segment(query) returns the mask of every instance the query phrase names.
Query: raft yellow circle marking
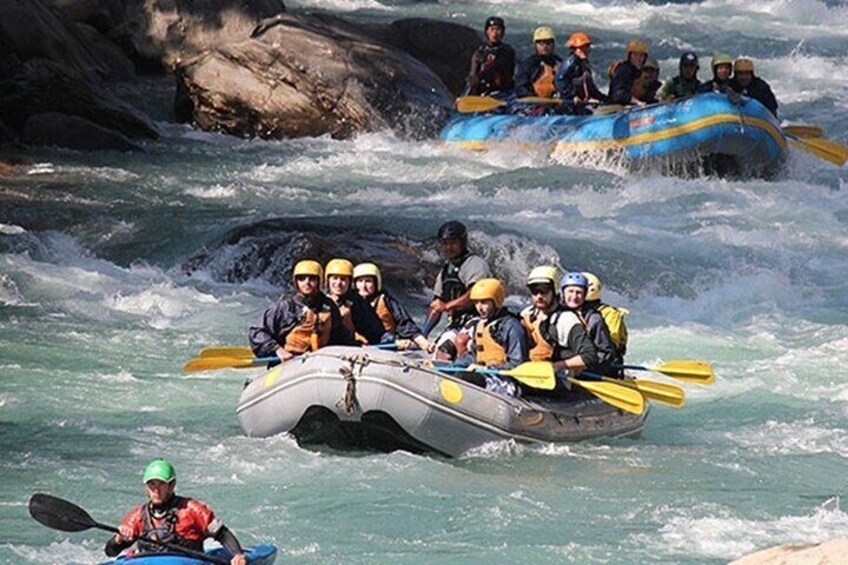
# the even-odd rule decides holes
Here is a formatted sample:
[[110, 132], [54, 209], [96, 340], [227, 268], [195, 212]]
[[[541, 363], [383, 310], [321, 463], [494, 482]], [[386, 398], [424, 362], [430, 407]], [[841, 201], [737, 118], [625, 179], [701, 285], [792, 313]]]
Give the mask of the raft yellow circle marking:
[[270, 371], [265, 377], [263, 382], [265, 387], [268, 388], [274, 385], [280, 375], [281, 371], [279, 367]]
[[463, 392], [461, 387], [455, 382], [447, 380], [442, 380], [439, 387], [441, 394], [446, 401], [451, 404], [457, 404], [463, 399]]

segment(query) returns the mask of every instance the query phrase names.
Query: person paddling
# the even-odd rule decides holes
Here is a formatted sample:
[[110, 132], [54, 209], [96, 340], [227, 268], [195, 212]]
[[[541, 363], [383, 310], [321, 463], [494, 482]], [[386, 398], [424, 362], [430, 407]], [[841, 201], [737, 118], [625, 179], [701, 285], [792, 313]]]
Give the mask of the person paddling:
[[571, 49], [572, 53], [556, 74], [556, 85], [559, 95], [567, 109], [568, 113], [579, 115], [591, 114], [593, 105], [606, 101], [607, 97], [599, 90], [593, 79], [591, 66], [589, 59], [592, 47], [591, 38], [584, 32], [575, 32], [569, 38], [567, 44]]
[[469, 74], [466, 79], [467, 86], [464, 95], [482, 95], [505, 94], [511, 92], [514, 87], [514, 74], [516, 62], [516, 54], [512, 47], [503, 41], [505, 33], [505, 23], [502, 18], [494, 16], [487, 19], [484, 26], [486, 42], [478, 47], [472, 56]]
[[148, 464], [143, 473], [143, 481], [149, 501], [136, 507], [125, 516], [119, 527], [119, 532], [109, 539], [104, 549], [107, 556], [114, 557], [137, 542], [137, 554], [165, 553], [167, 548], [140, 540], [147, 538], [178, 545], [194, 551], [203, 552], [203, 541], [209, 537], [217, 541], [232, 555], [229, 565], [246, 565], [247, 561], [238, 540], [208, 506], [198, 500], [175, 495], [176, 473], [172, 464], [163, 459], [157, 459]]
[[701, 82], [697, 77], [697, 73], [699, 69], [699, 63], [697, 55], [691, 51], [687, 51], [682, 54], [679, 61], [679, 74], [666, 82], [661, 91], [660, 99], [663, 101], [670, 101], [693, 96], [698, 93]]
[[[566, 275], [563, 280], [562, 287], [562, 298], [564, 306], [578, 317], [585, 330], [595, 347], [596, 353], [595, 361], [587, 364], [586, 369], [592, 372], [612, 376], [619, 376], [620, 370], [615, 368], [623, 363], [623, 358], [619, 355], [611, 337], [609, 329], [602, 314], [591, 305], [586, 305], [586, 298], [589, 287], [589, 280], [583, 273], [573, 272]], [[599, 296], [600, 290], [599, 280], [596, 288]]]
[[612, 104], [644, 106], [645, 102], [635, 97], [633, 93], [634, 83], [642, 75], [642, 68], [648, 56], [648, 46], [643, 40], [631, 40], [626, 47], [626, 60], [615, 63], [610, 67], [610, 79], [608, 102]]
[[370, 306], [356, 291], [353, 287], [353, 265], [349, 260], [336, 258], [328, 262], [325, 268], [325, 274], [328, 297], [335, 302], [339, 309], [343, 323], [361, 344], [369, 344], [373, 345], [393, 342], [395, 337], [392, 332], [385, 330], [380, 320]]
[[777, 114], [778, 104], [770, 86], [766, 81], [755, 75], [755, 69], [754, 62], [748, 58], [739, 58], [734, 62], [733, 71], [733, 76], [731, 80], [731, 85], [734, 90], [759, 102], [764, 106], [777, 118]]
[[515, 77], [515, 93], [517, 97], [533, 97], [552, 98], [556, 92], [555, 76], [563, 61], [555, 52], [555, 34], [553, 29], [549, 27], [539, 27], [534, 31], [533, 38], [534, 53], [529, 56], [519, 64]]
[[359, 294], [373, 309], [386, 331], [394, 334], [399, 338], [396, 342], [398, 349], [409, 349], [413, 343], [423, 350], [431, 352], [433, 347], [413, 320], [407, 309], [392, 295], [383, 287], [381, 271], [378, 266], [373, 263], [362, 263], [355, 266], [353, 273], [353, 280]]
[[317, 261], [305, 260], [297, 263], [293, 271], [293, 282], [296, 292], [293, 296], [282, 295], [249, 329], [249, 340], [255, 356], [262, 358], [276, 355], [283, 362], [297, 355], [316, 350], [327, 345], [357, 345], [356, 340], [343, 324], [338, 307], [320, 289], [324, 269]]

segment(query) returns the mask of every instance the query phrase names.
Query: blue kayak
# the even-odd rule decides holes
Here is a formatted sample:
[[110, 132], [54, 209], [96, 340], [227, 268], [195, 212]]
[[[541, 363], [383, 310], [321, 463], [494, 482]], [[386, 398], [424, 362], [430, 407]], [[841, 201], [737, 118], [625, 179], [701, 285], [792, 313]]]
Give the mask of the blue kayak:
[[559, 115], [530, 116], [512, 113], [517, 106], [508, 106], [505, 112], [455, 114], [439, 135], [443, 141], [480, 151], [501, 144], [548, 146], [555, 154], [580, 156], [593, 155], [622, 162], [630, 166], [656, 166], [673, 171], [710, 160], [722, 163], [732, 172], [753, 176], [770, 176], [781, 168], [787, 157], [787, 141], [776, 118], [757, 101], [743, 97], [740, 104], [733, 104], [726, 95], [707, 93], [679, 101], [625, 109], [610, 113], [585, 116]]
[[[106, 562], [100, 565], [207, 565], [213, 562], [175, 553], [160, 553], [156, 554], [148, 554], [135, 557], [121, 557], [115, 560]], [[269, 565], [273, 563], [276, 557], [277, 549], [273, 544], [260, 544], [249, 548], [244, 548], [247, 561], [250, 565]], [[229, 559], [229, 554], [223, 547], [205, 552], [211, 556], [223, 559]]]

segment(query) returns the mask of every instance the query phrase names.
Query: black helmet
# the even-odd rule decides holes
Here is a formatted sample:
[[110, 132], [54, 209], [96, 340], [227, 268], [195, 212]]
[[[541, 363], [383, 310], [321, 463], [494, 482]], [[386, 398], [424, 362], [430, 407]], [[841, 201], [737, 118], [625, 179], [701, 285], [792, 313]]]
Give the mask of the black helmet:
[[493, 16], [488, 18], [485, 22], [484, 27], [484, 31], [491, 26], [496, 26], [505, 29], [505, 23], [502, 17]]
[[452, 220], [446, 222], [439, 228], [437, 236], [439, 240], [452, 239], [467, 239], [467, 229], [463, 224], [457, 221]]
[[688, 51], [682, 54], [680, 58], [679, 65], [681, 66], [686, 65], [690, 65], [699, 66], [697, 56], [694, 52]]

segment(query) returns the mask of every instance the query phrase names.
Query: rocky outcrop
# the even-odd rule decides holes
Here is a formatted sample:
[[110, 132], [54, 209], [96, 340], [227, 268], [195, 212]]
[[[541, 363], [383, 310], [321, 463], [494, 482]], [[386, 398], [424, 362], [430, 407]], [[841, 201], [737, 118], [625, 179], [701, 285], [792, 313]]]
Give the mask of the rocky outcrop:
[[791, 544], [779, 546], [756, 552], [734, 561], [729, 565], [834, 565], [848, 561], [848, 539], [835, 539], [818, 544]]
[[[74, 76], [57, 64], [43, 59], [33, 59], [21, 65], [16, 74], [10, 78], [0, 81], [0, 120], [14, 132], [22, 133], [30, 117], [38, 114], [55, 113], [75, 116], [131, 139], [155, 139], [158, 135], [154, 124], [141, 113], [92, 83]], [[39, 135], [40, 142], [60, 145], [62, 141], [57, 138], [54, 143]], [[126, 147], [120, 146], [114, 148], [122, 150]]]
[[269, 138], [315, 136], [329, 133], [335, 137], [346, 137], [356, 132], [392, 128], [414, 134], [431, 135], [440, 115], [446, 115], [452, 103], [452, 98], [438, 77], [419, 61], [404, 52], [373, 39], [345, 20], [329, 15], [306, 14], [297, 16], [281, 15], [261, 23], [249, 40], [224, 46], [177, 66], [177, 73], [184, 100], [190, 101], [192, 120], [203, 129], [221, 131], [236, 135]]
[[113, 130], [98, 125], [82, 117], [53, 112], [30, 115], [23, 129], [23, 141], [33, 145], [54, 145], [67, 148], [83, 150], [119, 150], [123, 151], [140, 150], [140, 146], [132, 142], [125, 136]]
[[467, 75], [472, 54], [483, 39], [477, 32], [467, 26], [425, 18], [414, 18], [395, 21], [387, 25], [374, 25], [366, 27], [366, 32], [373, 37], [400, 49], [408, 53], [429, 67], [441, 80], [454, 96], [459, 96], [465, 86], [465, 79]]

